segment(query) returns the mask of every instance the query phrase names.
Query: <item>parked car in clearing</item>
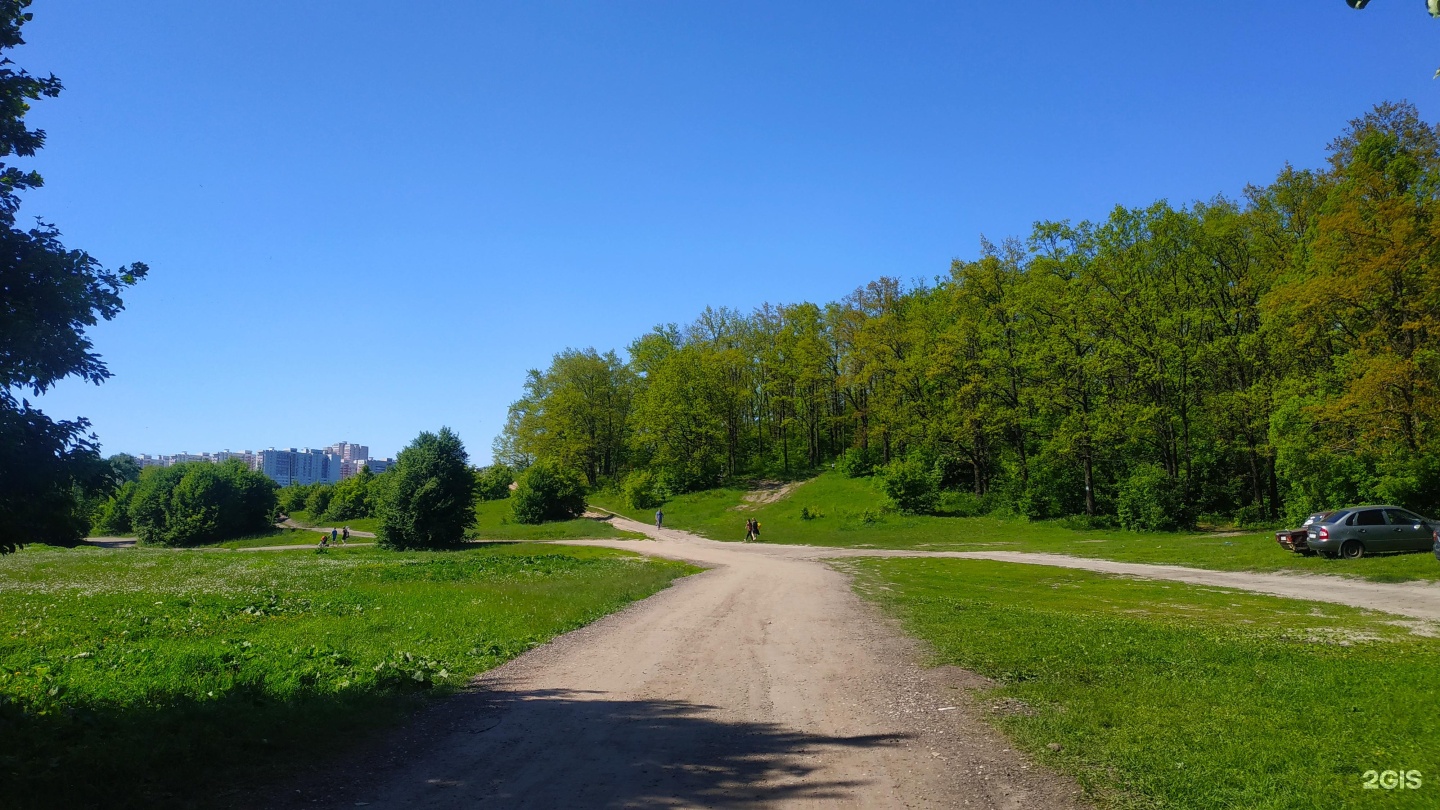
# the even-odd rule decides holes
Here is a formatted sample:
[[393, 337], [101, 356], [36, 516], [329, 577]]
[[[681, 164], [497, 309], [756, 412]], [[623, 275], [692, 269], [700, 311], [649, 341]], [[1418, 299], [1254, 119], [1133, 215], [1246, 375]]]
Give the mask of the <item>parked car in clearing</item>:
[[1309, 515], [1298, 529], [1289, 529], [1276, 531], [1276, 542], [1286, 549], [1309, 557], [1317, 552], [1308, 548], [1308, 528], [1332, 514], [1328, 512], [1320, 512]]
[[1310, 526], [1307, 532], [1306, 542], [1307, 548], [1330, 557], [1357, 559], [1367, 554], [1376, 553], [1423, 550], [1433, 546], [1440, 523], [1394, 505], [1371, 505], [1346, 508], [1330, 513]]

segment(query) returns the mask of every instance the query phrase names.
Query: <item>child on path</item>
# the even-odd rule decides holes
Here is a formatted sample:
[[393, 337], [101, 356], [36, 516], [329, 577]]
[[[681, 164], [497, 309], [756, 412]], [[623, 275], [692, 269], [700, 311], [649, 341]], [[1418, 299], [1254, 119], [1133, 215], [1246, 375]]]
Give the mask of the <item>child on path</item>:
[[332, 544], [336, 541], [338, 533], [336, 529], [332, 527], [330, 534], [330, 541]]

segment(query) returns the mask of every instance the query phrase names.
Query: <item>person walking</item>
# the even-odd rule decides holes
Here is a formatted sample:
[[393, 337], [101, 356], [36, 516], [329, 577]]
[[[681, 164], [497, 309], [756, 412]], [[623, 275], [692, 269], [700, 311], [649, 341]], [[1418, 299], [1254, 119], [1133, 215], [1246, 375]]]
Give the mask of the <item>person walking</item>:
[[342, 545], [348, 545], [348, 538], [350, 535], [350, 531], [348, 526], [344, 526], [342, 531], [341, 538]]
[[754, 518], [747, 518], [746, 523], [746, 532], [745, 541], [750, 543], [753, 539], [754, 529]]
[[330, 534], [330, 542], [332, 545], [336, 542], [338, 534], [337, 530], [332, 527]]
[[755, 541], [760, 541], [760, 530], [761, 526], [758, 519], [753, 519], [753, 529], [752, 534]]
[[657, 530], [662, 527], [663, 520], [664, 514], [662, 508], [655, 513], [656, 525]]

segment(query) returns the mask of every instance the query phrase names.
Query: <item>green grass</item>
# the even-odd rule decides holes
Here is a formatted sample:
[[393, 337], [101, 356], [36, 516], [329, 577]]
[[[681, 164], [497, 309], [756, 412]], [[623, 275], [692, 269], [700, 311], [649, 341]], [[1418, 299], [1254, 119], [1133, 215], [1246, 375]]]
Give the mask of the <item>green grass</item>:
[[316, 520], [309, 512], [302, 510], [296, 510], [287, 516], [297, 525], [309, 527], [341, 528], [347, 526], [353, 531], [361, 531], [373, 533], [378, 531], [379, 522], [378, 518], [361, 518], [339, 521]]
[[[1252, 808], [1438, 807], [1440, 799], [1440, 639], [1414, 636], [1387, 616], [1336, 606], [1174, 584], [1139, 582], [1083, 572], [984, 561], [925, 559], [847, 561], [859, 591], [897, 613], [908, 631], [933, 645], [936, 661], [976, 671], [997, 681], [978, 696], [992, 719], [1033, 757], [1074, 776], [1103, 807]], [[1362, 773], [1369, 770], [1420, 770], [1424, 787], [1412, 791], [1362, 790]]]
[[[666, 524], [719, 540], [743, 540], [745, 518], [754, 516], [761, 521], [763, 542], [825, 546], [958, 551], [1003, 550], [1054, 553], [1131, 562], [1183, 565], [1218, 570], [1281, 571], [1352, 575], [1376, 581], [1440, 580], [1440, 563], [1429, 553], [1375, 556], [1353, 561], [1300, 556], [1279, 548], [1270, 532], [1254, 532], [1233, 536], [1217, 536], [1217, 532], [1161, 533], [1067, 528], [1064, 521], [1029, 521], [1017, 518], [904, 516], [889, 510], [876, 478], [850, 479], [834, 473], [826, 473], [802, 485], [783, 500], [751, 511], [736, 511], [745, 489], [730, 487], [683, 495], [665, 504]], [[590, 499], [596, 504], [639, 520], [653, 521], [653, 510], [630, 510], [615, 493], [597, 493]], [[802, 520], [802, 508], [821, 516]]]
[[141, 807], [228, 804], [246, 789], [325, 756], [342, 756], [358, 739], [401, 720], [429, 695], [447, 693], [472, 676], [662, 588], [696, 568], [604, 549], [507, 543], [430, 554], [385, 552], [374, 548], [246, 554], [148, 549], [28, 549], [0, 561], [0, 795], [6, 808], [78, 806]]
[[515, 523], [512, 514], [512, 505], [509, 499], [491, 501], [481, 501], [476, 508], [477, 527], [469, 533], [471, 537], [484, 540], [559, 540], [582, 539], [645, 539], [644, 535], [615, 529], [608, 521], [586, 518], [532, 525]]

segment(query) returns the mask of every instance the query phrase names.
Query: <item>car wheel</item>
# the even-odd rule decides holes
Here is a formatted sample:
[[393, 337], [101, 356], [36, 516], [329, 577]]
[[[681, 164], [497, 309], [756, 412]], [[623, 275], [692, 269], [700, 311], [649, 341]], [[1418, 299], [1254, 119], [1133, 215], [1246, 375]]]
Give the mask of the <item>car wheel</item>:
[[1363, 544], [1357, 540], [1352, 539], [1344, 542], [1340, 549], [1340, 556], [1346, 559], [1358, 559], [1364, 556], [1365, 550]]

